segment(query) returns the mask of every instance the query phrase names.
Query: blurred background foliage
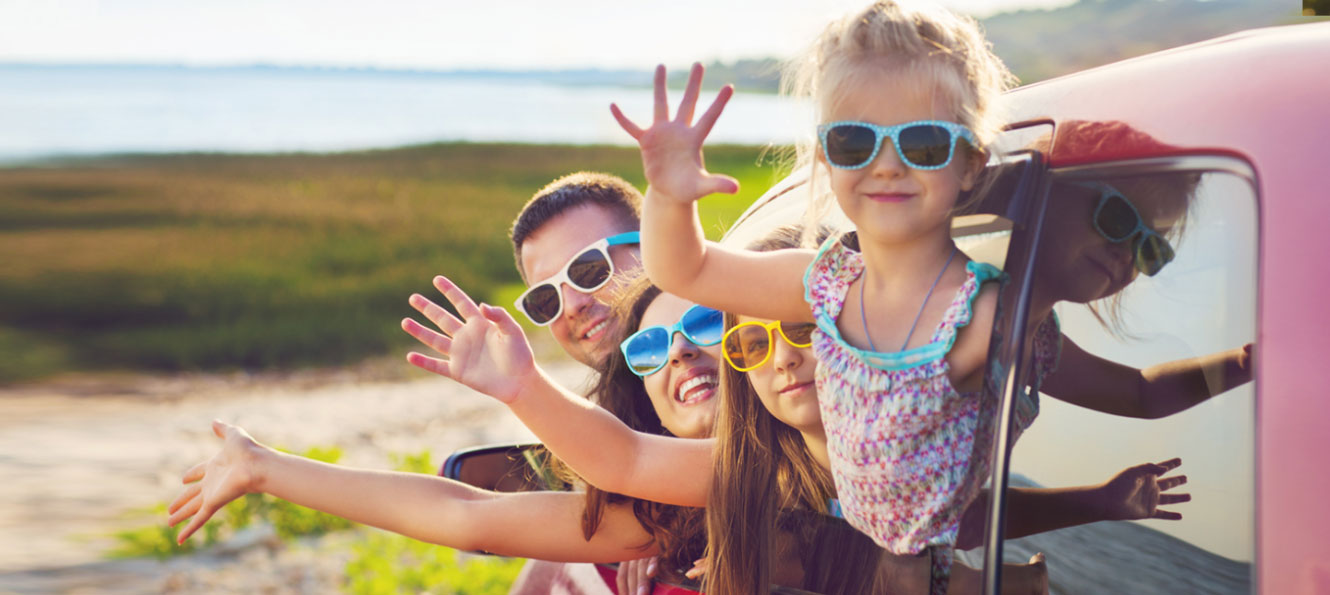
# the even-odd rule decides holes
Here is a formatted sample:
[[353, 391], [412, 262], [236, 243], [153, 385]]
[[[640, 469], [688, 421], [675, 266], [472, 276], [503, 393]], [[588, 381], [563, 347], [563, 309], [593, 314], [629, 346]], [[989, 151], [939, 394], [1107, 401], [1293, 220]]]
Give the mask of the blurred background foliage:
[[[588, 168], [619, 174], [644, 190], [640, 156], [635, 148], [460, 143], [334, 154], [232, 155], [206, 154], [112, 157], [66, 162], [60, 166], [0, 169], [0, 254], [8, 255], [0, 269], [0, 382], [13, 382], [68, 371], [123, 369], [159, 371], [257, 369], [346, 364], [415, 343], [397, 325], [402, 317], [416, 314], [405, 301], [412, 292], [436, 295], [430, 283], [434, 274], [446, 274], [476, 298], [508, 307], [521, 289], [507, 232], [513, 217], [535, 191], [560, 175]], [[738, 177], [744, 189], [738, 196], [710, 197], [701, 206], [709, 234], [715, 236], [780, 175], [768, 164], [759, 164], [760, 147], [707, 147], [709, 167]]]

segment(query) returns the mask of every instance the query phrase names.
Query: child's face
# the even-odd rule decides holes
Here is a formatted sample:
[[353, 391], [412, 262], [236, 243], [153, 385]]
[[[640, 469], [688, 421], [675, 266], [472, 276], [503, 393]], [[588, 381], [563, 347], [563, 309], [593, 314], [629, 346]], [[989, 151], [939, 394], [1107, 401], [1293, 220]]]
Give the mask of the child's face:
[[[763, 405], [777, 420], [801, 432], [820, 432], [822, 428], [815, 381], [816, 359], [811, 348], [796, 348], [777, 335], [771, 344], [774, 348], [768, 360], [760, 366], [745, 373]], [[739, 316], [738, 323], [753, 321], [766, 323], [770, 321], [743, 316]]]
[[[664, 427], [676, 436], [684, 438], [706, 438], [712, 435], [717, 404], [718, 388], [718, 367], [721, 355], [719, 344], [705, 347], [695, 345], [677, 332], [672, 338], [668, 361], [662, 369], [643, 378], [643, 383], [654, 408]], [[672, 326], [693, 303], [670, 294], [661, 294], [646, 308], [638, 330], [655, 325]]]
[[[1050, 188], [1047, 230], [1039, 268], [1039, 278], [1043, 291], [1048, 291], [1058, 301], [1085, 303], [1111, 296], [1125, 289], [1140, 274], [1135, 264], [1133, 249], [1137, 238], [1113, 243], [1095, 230], [1092, 220], [1101, 195], [1098, 189], [1075, 184], [1061, 183]], [[1160, 198], [1157, 190], [1138, 184], [1116, 182], [1115, 186], [1137, 211], [1144, 225], [1161, 234], [1166, 234], [1182, 215], [1186, 201], [1176, 198], [1169, 200]]]
[[[970, 189], [983, 165], [982, 160], [972, 156], [966, 143], [958, 141], [952, 161], [945, 168], [934, 170], [915, 169], [902, 162], [891, 141], [886, 139], [872, 162], [859, 169], [842, 169], [825, 164], [825, 155], [819, 150], [819, 159], [828, 172], [831, 187], [842, 210], [855, 225], [863, 239], [893, 243], [908, 240], [930, 232], [949, 233], [952, 210], [961, 191]], [[887, 72], [870, 74], [865, 71], [856, 82], [847, 83], [838, 103], [824, 114], [824, 122], [848, 120], [887, 126], [922, 120], [959, 121], [947, 105], [949, 99], [937, 84]]]

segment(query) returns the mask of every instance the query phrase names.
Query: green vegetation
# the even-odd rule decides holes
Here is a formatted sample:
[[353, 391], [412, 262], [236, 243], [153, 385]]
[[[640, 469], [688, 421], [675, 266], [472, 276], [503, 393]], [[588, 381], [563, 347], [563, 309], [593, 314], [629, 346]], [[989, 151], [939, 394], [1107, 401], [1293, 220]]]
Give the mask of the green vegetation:
[[461, 595], [503, 594], [508, 592], [524, 563], [524, 559], [474, 556], [463, 554], [455, 550], [420, 542], [394, 534], [375, 532], [367, 535], [365, 539], [352, 545], [353, 558], [346, 566], [347, 583], [345, 590], [356, 595], [394, 595], [398, 593], [435, 593]]
[[[282, 368], [307, 365], [340, 365], [396, 351], [414, 342], [397, 327], [401, 318], [415, 313], [405, 302], [411, 292], [432, 293], [431, 276], [446, 273], [477, 299], [508, 306], [519, 285], [506, 232], [515, 213], [535, 191], [559, 175], [586, 169], [612, 172], [644, 188], [639, 153], [632, 147], [478, 144], [456, 143], [338, 154], [124, 156], [73, 161], [54, 166], [0, 169], [0, 332], [0, 384], [68, 371], [120, 369], [161, 371]], [[709, 197], [702, 202], [702, 219], [713, 238], [780, 175], [770, 164], [759, 164], [760, 147], [708, 146], [708, 167], [741, 179], [741, 195]]]

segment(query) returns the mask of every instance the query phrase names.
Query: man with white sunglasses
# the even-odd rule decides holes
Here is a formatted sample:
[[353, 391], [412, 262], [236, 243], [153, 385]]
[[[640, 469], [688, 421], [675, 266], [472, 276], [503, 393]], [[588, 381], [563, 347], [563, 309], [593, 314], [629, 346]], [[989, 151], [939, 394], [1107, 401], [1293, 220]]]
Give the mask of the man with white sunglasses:
[[617, 336], [618, 321], [613, 318], [609, 302], [618, 278], [640, 267], [639, 249], [635, 237], [629, 233], [638, 231], [642, 194], [628, 182], [610, 174], [579, 172], [557, 179], [535, 194], [515, 219], [510, 234], [513, 242], [516, 264], [528, 288], [516, 305], [533, 323], [548, 327], [565, 352], [579, 362], [594, 368], [615, 351], [616, 346], [601, 339]]
[[[537, 325], [546, 326], [567, 354], [583, 364], [597, 370], [607, 357], [618, 354], [615, 343], [601, 339], [618, 336], [619, 321], [613, 317], [610, 303], [617, 279], [640, 268], [639, 246], [630, 234], [639, 230], [642, 195], [635, 187], [614, 175], [578, 171], [555, 180], [537, 192], [519, 212], [510, 231], [517, 268], [528, 288], [515, 307]], [[533, 560], [524, 566], [509, 595], [596, 595], [609, 593], [591, 565], [558, 563]], [[631, 584], [620, 577], [620, 591], [637, 592], [647, 578]], [[624, 563], [635, 569], [651, 563], [645, 560]]]

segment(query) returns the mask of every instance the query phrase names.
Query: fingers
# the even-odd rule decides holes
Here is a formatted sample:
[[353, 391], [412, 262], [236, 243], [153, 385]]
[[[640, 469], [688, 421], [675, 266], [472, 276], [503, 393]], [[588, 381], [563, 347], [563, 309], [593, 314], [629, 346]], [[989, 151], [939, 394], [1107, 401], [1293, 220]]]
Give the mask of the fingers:
[[1180, 466], [1182, 462], [1180, 458], [1174, 458], [1169, 460], [1158, 463], [1157, 462], [1157, 466], [1164, 468], [1166, 471], [1174, 469]]
[[1046, 562], [1046, 557], [1043, 552], [1038, 552], [1031, 557], [1028, 563], [1032, 565], [1043, 564]]
[[631, 569], [633, 565], [633, 561], [621, 561], [618, 566], [615, 578], [616, 587], [615, 592], [622, 595], [630, 595], [629, 577], [631, 573]]
[[207, 509], [201, 509], [193, 517], [189, 524], [177, 535], [177, 544], [181, 544], [204, 524], [207, 522], [215, 511]]
[[408, 300], [411, 306], [436, 325], [441, 331], [450, 336], [455, 334], [462, 327], [463, 323], [445, 309], [419, 294], [412, 294]]
[[407, 354], [407, 361], [411, 364], [425, 370], [445, 377], [452, 378], [448, 362], [444, 360], [427, 356], [416, 352], [411, 352]]
[[700, 89], [704, 71], [704, 67], [699, 63], [693, 63], [687, 84], [675, 120], [677, 122], [686, 125], [691, 122], [694, 112]]
[[1152, 516], [1154, 518], [1165, 520], [1180, 520], [1184, 517], [1179, 513], [1161, 510], [1156, 510]]
[[739, 182], [730, 176], [712, 174], [702, 182], [704, 194], [719, 193], [733, 194], [739, 191]]
[[654, 76], [654, 106], [653, 123], [663, 122], [668, 120], [668, 104], [666, 86], [666, 70], [663, 64], [659, 64], [656, 69]]
[[206, 461], [197, 464], [188, 469], [182, 477], [182, 483], [188, 484], [199, 481], [204, 476], [207, 463]]
[[1187, 483], [1187, 476], [1181, 475], [1182, 476], [1169, 477], [1156, 480], [1157, 485], [1161, 491], [1165, 491]]
[[709, 134], [709, 133], [729, 100], [733, 94], [734, 89], [732, 85], [725, 85], [719, 92], [716, 98], [708, 109], [696, 123], [695, 128], [703, 139]]
[[695, 580], [702, 576], [707, 571], [706, 562], [706, 558], [694, 560], [693, 567], [684, 573], [687, 578]]
[[175, 513], [183, 507], [187, 503], [201, 492], [201, 485], [196, 483], [187, 487], [168, 507], [168, 512], [173, 518]]
[[1189, 502], [1191, 499], [1191, 494], [1162, 494], [1159, 496], [1158, 505], [1168, 505]]
[[[181, 521], [196, 514], [202, 506], [203, 499], [199, 496], [199, 490], [194, 490], [190, 498], [184, 501], [182, 505], [174, 510], [169, 516], [167, 521], [169, 526], [174, 526]], [[177, 502], [181, 502], [178, 498]]]
[[[449, 301], [455, 308], [463, 320], [468, 320], [480, 313], [476, 304], [466, 293], [444, 276], [435, 276], [434, 285]], [[440, 325], [440, 329], [449, 334], [448, 329]]]
[[623, 130], [625, 130], [630, 136], [636, 140], [640, 140], [644, 131], [625, 116], [617, 105], [612, 103], [610, 107], [612, 114]]
[[444, 335], [434, 331], [424, 326], [409, 318], [404, 318], [401, 323], [402, 329], [425, 345], [444, 355], [448, 355], [449, 351], [451, 347], [452, 339]]
[[524, 332], [521, 327], [513, 317], [506, 309], [489, 305], [490, 304], [481, 304], [481, 313], [487, 319], [496, 324], [501, 333], [505, 335], [516, 336], [524, 336]]

